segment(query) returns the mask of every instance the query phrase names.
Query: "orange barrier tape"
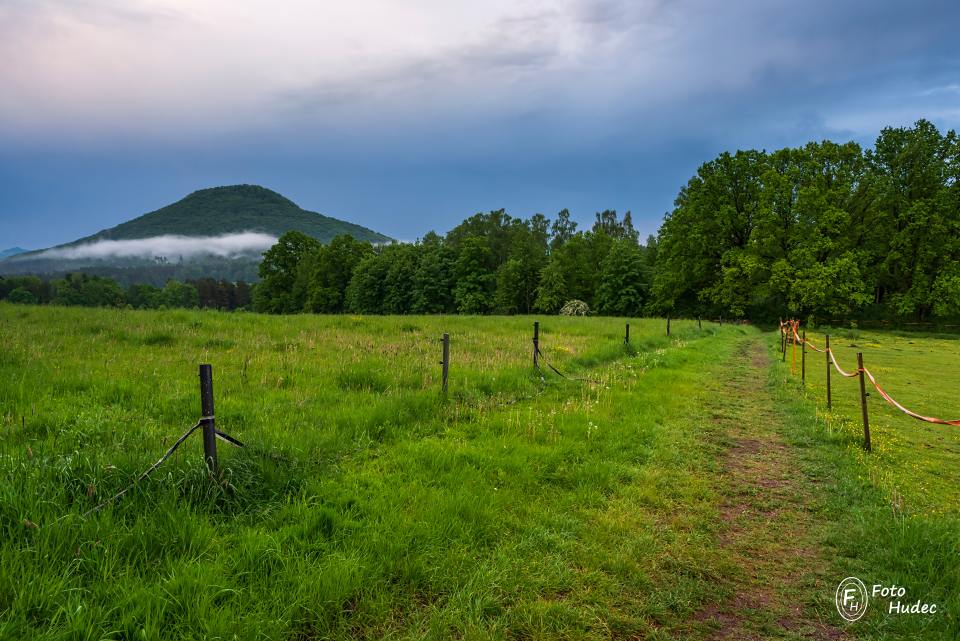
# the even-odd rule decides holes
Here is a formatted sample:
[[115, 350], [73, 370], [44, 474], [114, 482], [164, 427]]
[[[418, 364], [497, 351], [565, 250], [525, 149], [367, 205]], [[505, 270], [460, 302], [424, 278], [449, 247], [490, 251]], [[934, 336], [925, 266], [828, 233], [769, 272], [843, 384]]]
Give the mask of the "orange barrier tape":
[[815, 346], [809, 339], [805, 339], [797, 335], [796, 329], [794, 329], [794, 335], [797, 341], [798, 341], [802, 344], [804, 343], [813, 350], [817, 352], [823, 353], [825, 351]]
[[822, 350], [818, 348], [811, 342], [800, 337], [797, 332], [799, 321], [780, 321], [780, 329], [782, 334], [786, 334], [788, 327], [793, 335], [793, 342], [795, 347], [796, 342], [804, 343], [815, 351], [822, 353], [826, 352], [835, 368], [841, 376], [849, 378], [858, 376], [862, 372], [870, 381], [880, 395], [891, 405], [903, 413], [917, 420], [929, 423], [956, 426], [960, 426], [960, 419], [948, 420], [921, 415], [906, 408], [889, 395], [877, 382], [875, 378], [867, 368], [859, 368], [853, 372], [847, 372], [839, 367], [832, 349], [828, 348]]
[[780, 323], [780, 330], [781, 334], [787, 334], [787, 330], [783, 329], [788, 326], [791, 326], [793, 337], [795, 342], [801, 344], [805, 344], [816, 352], [824, 353], [824, 350], [818, 347], [811, 341], [803, 338], [798, 334], [797, 330], [799, 326], [799, 321], [795, 321], [792, 323], [786, 323], [782, 321]]
[[933, 417], [929, 417], [918, 414], [904, 407], [894, 399], [885, 391], [879, 386], [874, 377], [865, 367], [863, 371], [877, 390], [880, 395], [890, 404], [909, 416], [918, 420], [930, 423], [949, 425], [956, 426], [960, 426], [960, 419], [952, 420], [946, 420]]
[[836, 360], [833, 353], [831, 348], [828, 352], [830, 356], [831, 361], [836, 369], [842, 376], [850, 378], [857, 376], [859, 374], [859, 370], [857, 370], [852, 373], [848, 373], [841, 369]]

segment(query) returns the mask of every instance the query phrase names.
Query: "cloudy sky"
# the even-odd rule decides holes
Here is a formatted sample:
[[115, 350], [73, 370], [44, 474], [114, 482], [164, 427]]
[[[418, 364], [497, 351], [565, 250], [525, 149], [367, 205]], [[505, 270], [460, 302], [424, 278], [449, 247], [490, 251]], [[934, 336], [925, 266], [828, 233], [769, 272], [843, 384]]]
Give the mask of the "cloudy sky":
[[42, 247], [75, 239], [177, 200], [198, 187], [252, 182], [277, 190], [308, 209], [357, 222], [401, 239], [414, 239], [432, 228], [442, 232], [476, 211], [504, 208], [516, 216], [569, 208], [583, 224], [599, 209], [631, 210], [643, 233], [653, 233], [678, 190], [700, 164], [723, 150], [782, 147], [824, 138], [872, 143], [880, 129], [928, 118], [943, 129], [960, 127], [960, 2], [715, 1], [575, 0], [350, 0], [204, 0], [0, 0], [0, 246]]

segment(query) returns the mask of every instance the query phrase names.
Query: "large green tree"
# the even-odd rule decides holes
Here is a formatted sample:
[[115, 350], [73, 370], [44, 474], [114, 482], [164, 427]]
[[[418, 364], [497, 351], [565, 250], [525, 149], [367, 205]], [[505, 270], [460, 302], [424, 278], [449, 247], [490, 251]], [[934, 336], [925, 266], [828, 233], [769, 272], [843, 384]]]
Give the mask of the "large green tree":
[[551, 260], [541, 272], [534, 308], [537, 312], [552, 314], [558, 313], [561, 308], [570, 298], [564, 275], [564, 270], [559, 261]]
[[493, 268], [494, 256], [486, 237], [472, 236], [462, 240], [454, 268], [455, 279], [454, 298], [458, 312], [466, 314], [486, 313], [492, 308], [494, 290], [496, 279]]
[[361, 242], [348, 235], [336, 236], [328, 245], [323, 245], [307, 255], [299, 267], [295, 284], [295, 292], [304, 291], [303, 311], [322, 313], [340, 313], [346, 310], [346, 292], [356, 267], [365, 258], [374, 254], [373, 246], [368, 242]]
[[294, 287], [301, 268], [301, 262], [320, 248], [319, 242], [303, 233], [294, 230], [283, 234], [273, 246], [265, 252], [259, 267], [260, 282], [256, 288], [254, 296], [254, 306], [257, 311], [272, 313], [290, 313], [303, 311], [306, 293], [305, 288], [301, 287], [295, 296]]
[[597, 309], [601, 314], [617, 316], [638, 316], [642, 311], [646, 286], [644, 282], [644, 265], [642, 252], [634, 240], [626, 237], [614, 241], [603, 262], [597, 301]]
[[411, 295], [413, 312], [423, 314], [449, 313], [455, 311], [452, 289], [455, 256], [452, 250], [440, 236], [432, 232], [426, 235], [419, 246], [420, 257], [416, 271], [414, 272]]

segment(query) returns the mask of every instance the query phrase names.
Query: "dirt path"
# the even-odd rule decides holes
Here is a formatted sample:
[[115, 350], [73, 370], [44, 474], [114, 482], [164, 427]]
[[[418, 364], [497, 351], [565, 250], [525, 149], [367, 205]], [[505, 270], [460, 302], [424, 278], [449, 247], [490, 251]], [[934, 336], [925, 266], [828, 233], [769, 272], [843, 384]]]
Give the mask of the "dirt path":
[[[830, 574], [826, 560], [829, 554], [820, 543], [819, 528], [815, 512], [816, 487], [798, 466], [797, 455], [778, 432], [783, 418], [777, 413], [769, 385], [769, 356], [760, 338], [747, 340], [727, 371], [712, 405], [713, 419], [724, 432], [720, 491], [722, 495], [720, 544], [730, 556], [730, 571], [725, 580], [727, 598], [707, 605], [695, 616], [693, 636], [710, 639], [841, 639], [845, 635], [831, 624], [831, 612], [824, 611], [823, 596], [837, 578]], [[814, 597], [820, 597], [819, 606], [813, 607]]]

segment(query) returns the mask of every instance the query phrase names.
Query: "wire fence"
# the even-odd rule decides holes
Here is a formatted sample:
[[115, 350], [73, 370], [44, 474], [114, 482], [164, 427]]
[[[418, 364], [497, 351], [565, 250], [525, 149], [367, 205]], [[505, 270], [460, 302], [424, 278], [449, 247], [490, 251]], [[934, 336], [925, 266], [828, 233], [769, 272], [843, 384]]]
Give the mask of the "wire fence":
[[[82, 520], [98, 513], [105, 508], [124, 497], [168, 460], [181, 445], [195, 432], [202, 429], [204, 444], [204, 458], [212, 477], [218, 477], [219, 467], [215, 441], [219, 439], [241, 448], [247, 447], [241, 441], [217, 429], [215, 425], [212, 368], [210, 364], [201, 364], [199, 369], [202, 416], [194, 425], [185, 431], [159, 459], [145, 470], [120, 491], [80, 515]], [[540, 346], [539, 322], [535, 322], [533, 337], [533, 368], [540, 380], [541, 387], [535, 396], [539, 396], [546, 388], [546, 380], [541, 363], [556, 375], [568, 381], [598, 385], [602, 385], [604, 381], [572, 375], [563, 371], [551, 363], [547, 358]], [[442, 359], [439, 363], [442, 367], [442, 391], [445, 398], [448, 390], [448, 377], [450, 362], [450, 335], [445, 333], [440, 340], [442, 347]], [[624, 344], [630, 346], [630, 326], [628, 322], [625, 326]], [[423, 361], [427, 363], [426, 349], [418, 349]], [[670, 318], [666, 322], [666, 335], [670, 337]], [[60, 523], [71, 514], [65, 514], [52, 523]], [[504, 404], [509, 405], [531, 397], [522, 397]], [[701, 319], [697, 318], [697, 329], [702, 329]], [[24, 520], [35, 528], [37, 524]]]

